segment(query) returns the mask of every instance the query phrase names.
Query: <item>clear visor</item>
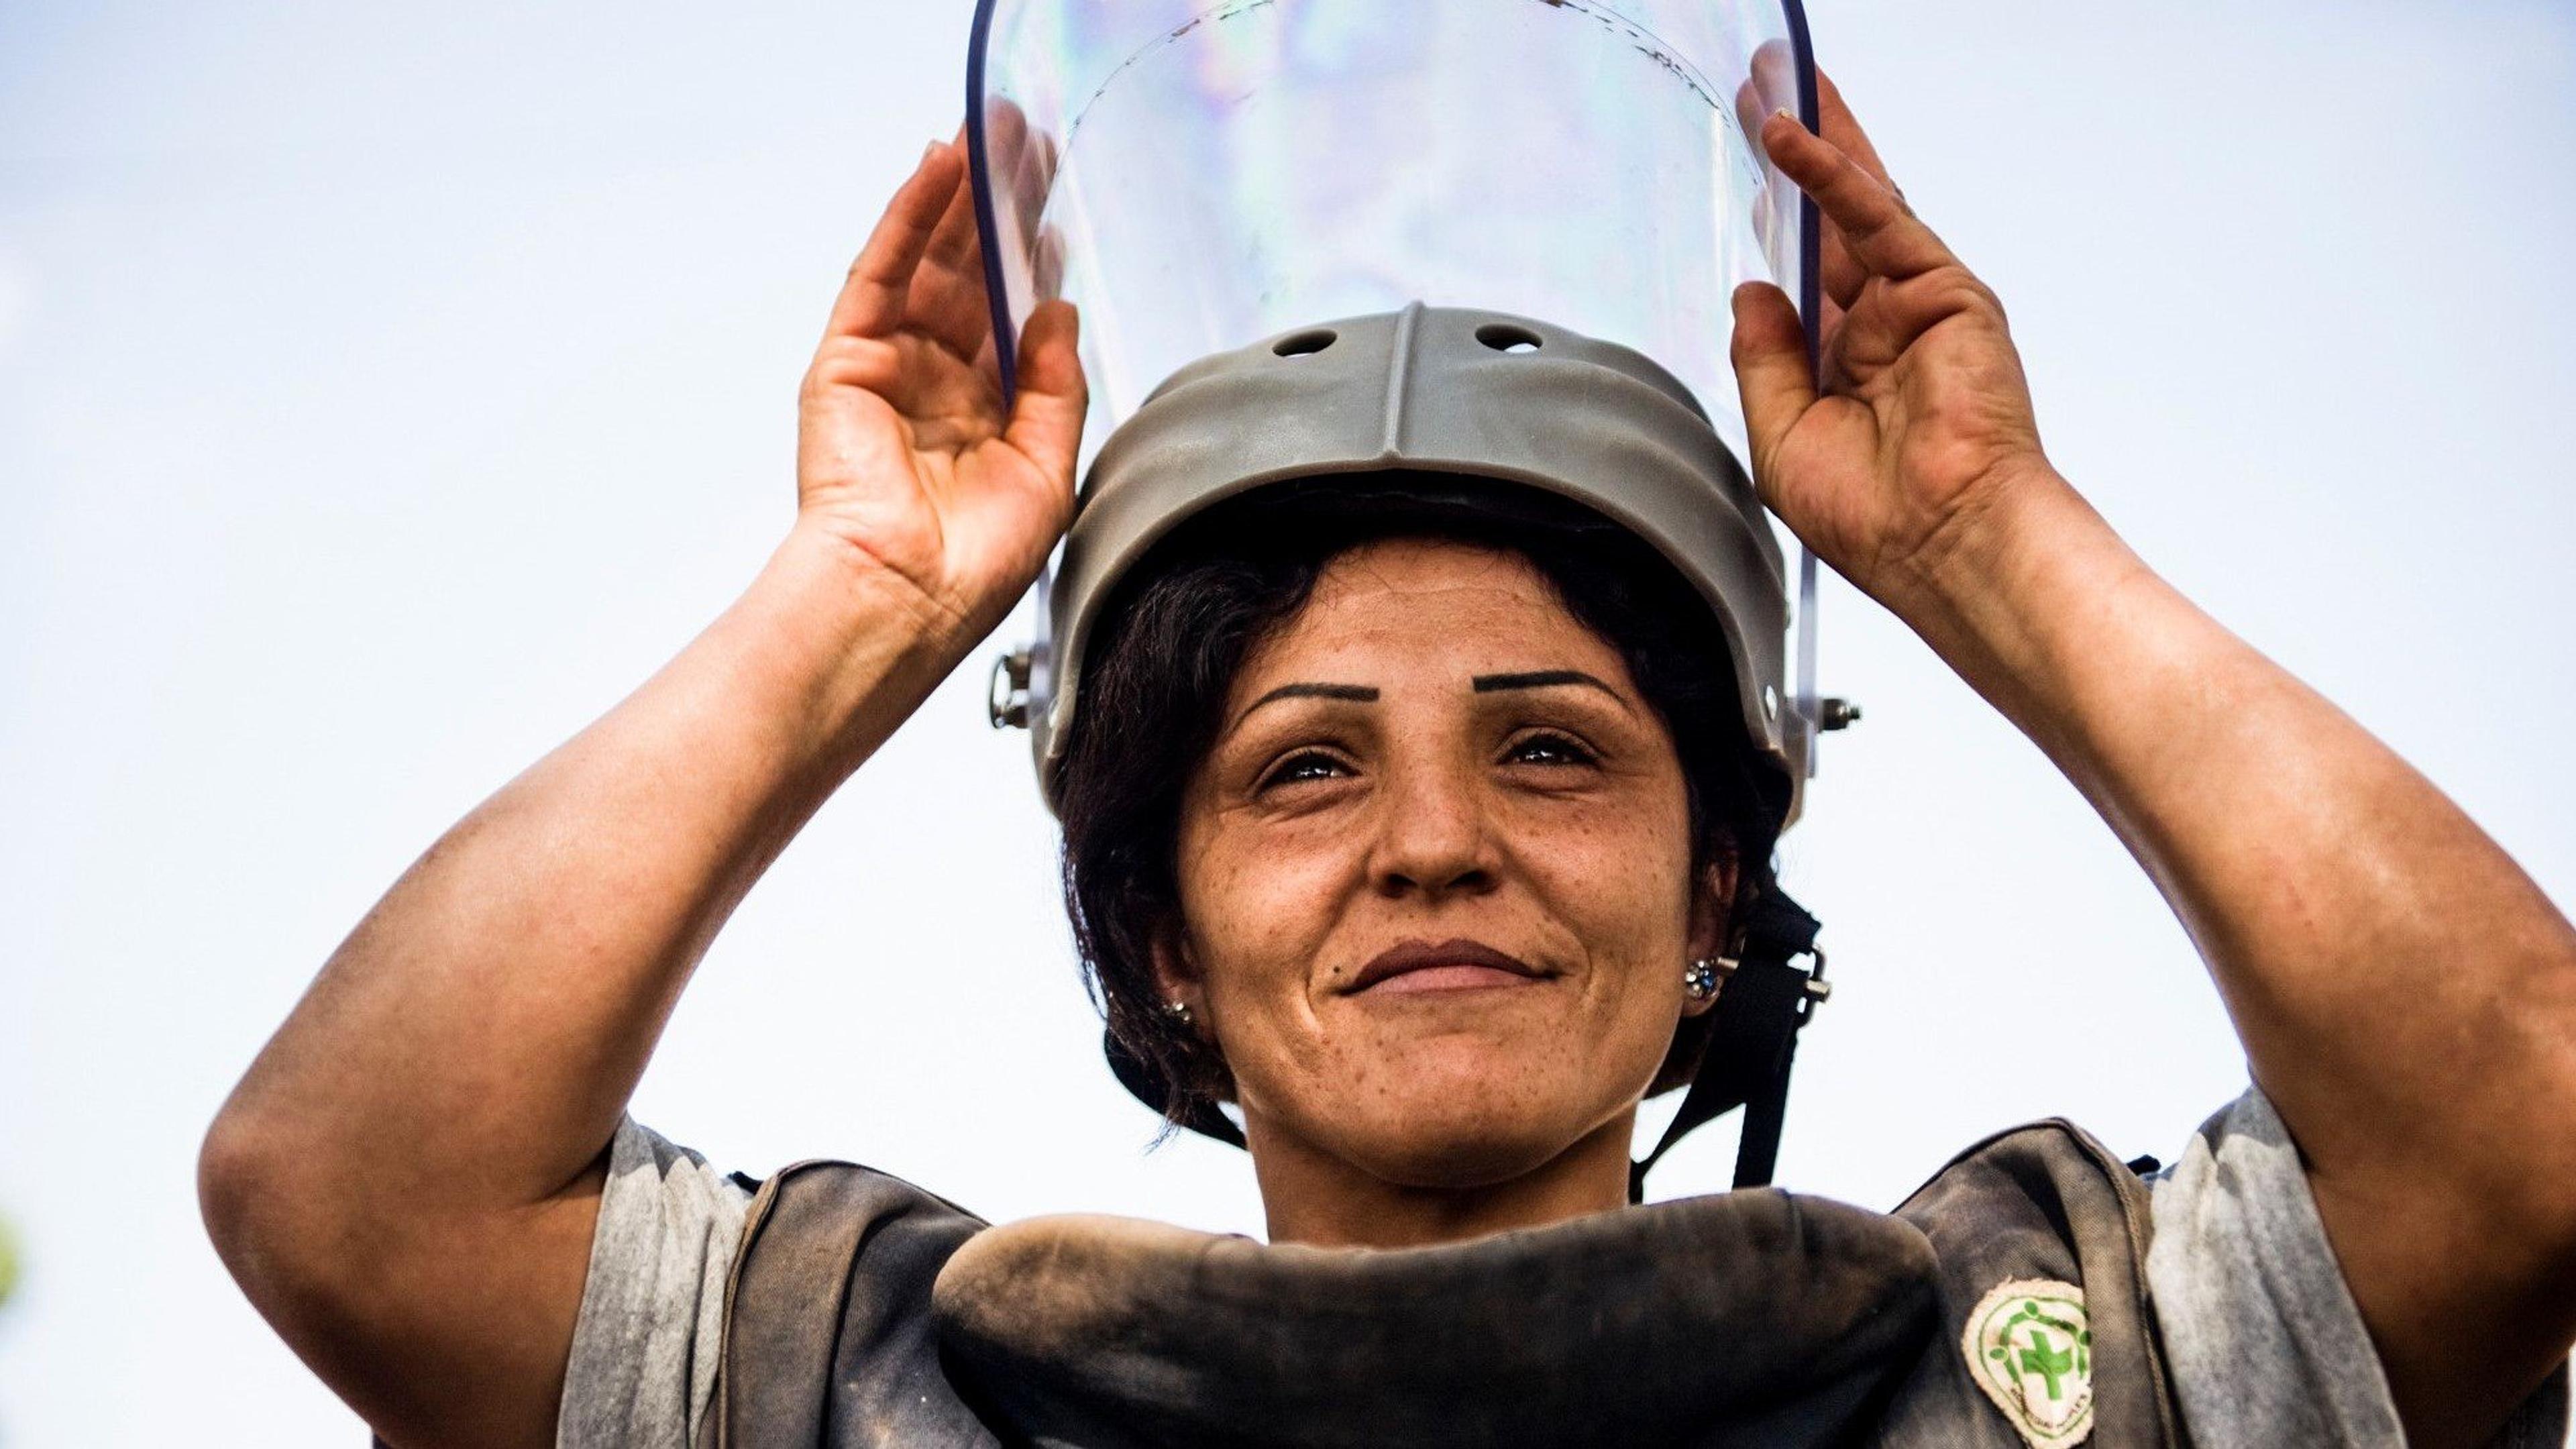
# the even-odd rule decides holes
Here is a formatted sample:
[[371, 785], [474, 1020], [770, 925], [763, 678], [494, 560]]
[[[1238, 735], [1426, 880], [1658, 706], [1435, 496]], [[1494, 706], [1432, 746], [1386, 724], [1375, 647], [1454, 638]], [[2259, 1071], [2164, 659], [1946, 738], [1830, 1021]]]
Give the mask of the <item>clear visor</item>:
[[1744, 433], [1727, 359], [1733, 288], [1750, 279], [1775, 282], [1812, 315], [1815, 267], [1811, 208], [1753, 141], [1764, 117], [1784, 107], [1814, 123], [1816, 89], [1798, 0], [980, 0], [970, 71], [970, 132], [1002, 360], [1037, 303], [1061, 296], [1079, 306], [1092, 407], [1084, 457], [1183, 364], [1296, 327], [1423, 302], [1525, 314], [1640, 350], [1688, 384], [1740, 458]]

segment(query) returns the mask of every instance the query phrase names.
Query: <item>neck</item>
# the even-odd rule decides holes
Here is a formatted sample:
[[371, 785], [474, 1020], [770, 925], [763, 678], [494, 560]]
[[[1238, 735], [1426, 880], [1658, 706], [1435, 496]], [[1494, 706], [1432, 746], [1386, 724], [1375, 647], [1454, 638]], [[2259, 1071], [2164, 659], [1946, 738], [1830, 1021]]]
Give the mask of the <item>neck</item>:
[[1609, 1211], [1626, 1205], [1634, 1110], [1631, 1106], [1535, 1170], [1503, 1181], [1467, 1187], [1421, 1187], [1388, 1182], [1248, 1115], [1246, 1123], [1271, 1241], [1326, 1247], [1402, 1248], [1447, 1243]]

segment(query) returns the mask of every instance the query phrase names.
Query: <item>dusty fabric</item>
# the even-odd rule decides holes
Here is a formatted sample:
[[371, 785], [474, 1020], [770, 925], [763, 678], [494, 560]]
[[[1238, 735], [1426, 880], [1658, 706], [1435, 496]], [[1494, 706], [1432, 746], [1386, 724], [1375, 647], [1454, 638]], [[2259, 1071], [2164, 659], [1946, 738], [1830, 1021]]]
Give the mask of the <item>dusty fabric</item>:
[[[2155, 1235], [2149, 1254], [2149, 1279], [2184, 1415], [2198, 1449], [2260, 1449], [2307, 1443], [2398, 1449], [2405, 1443], [2385, 1378], [2321, 1224], [2295, 1145], [2267, 1097], [2251, 1091], [2206, 1122], [2154, 1186]], [[2557, 1449], [2568, 1442], [2568, 1378], [2563, 1365], [2493, 1441], [2498, 1449]]]
[[[2400, 1449], [2403, 1443], [2374, 1354], [2337, 1269], [2293, 1149], [2268, 1102], [2251, 1091], [2192, 1137], [2174, 1167], [2151, 1183], [2156, 1234], [2147, 1272], [2177, 1396], [2198, 1449], [2309, 1443]], [[619, 1132], [566, 1381], [558, 1441], [571, 1449], [689, 1449], [706, 1409], [717, 1368], [724, 1284], [737, 1248], [748, 1193], [697, 1158], [630, 1122]], [[2567, 1391], [2564, 1371], [2522, 1407], [2497, 1449], [2555, 1449], [2566, 1441]]]
[[[1923, 1235], [1899, 1219], [1773, 1189], [1690, 1198], [1451, 1244], [1379, 1251], [1268, 1245], [1118, 1217], [1040, 1217], [967, 1237], [935, 1269], [931, 1396], [974, 1411], [946, 1438], [883, 1433], [868, 1406], [889, 1401], [831, 1359], [886, 1340], [884, 1308], [857, 1303], [797, 1326], [796, 1276], [756, 1281], [766, 1258], [817, 1236], [781, 1219], [799, 1198], [830, 1210], [886, 1192], [883, 1175], [817, 1165], [845, 1181], [790, 1182], [747, 1238], [732, 1321], [778, 1327], [787, 1355], [726, 1351], [725, 1443], [883, 1449], [932, 1442], [986, 1449], [1012, 1444], [1118, 1449], [1187, 1444], [1212, 1449], [1491, 1449], [1495, 1447], [1769, 1449], [1853, 1444], [1934, 1334], [1938, 1267]], [[879, 1251], [874, 1233], [845, 1261], [860, 1271]], [[767, 1386], [769, 1403], [738, 1399], [733, 1384]]]
[[559, 1412], [558, 1444], [586, 1449], [681, 1449], [705, 1411], [719, 1364], [725, 1281], [737, 1250], [749, 1194], [694, 1153], [678, 1147], [627, 1118], [616, 1133]]
[[1940, 1339], [1916, 1359], [1869, 1442], [1884, 1449], [2147, 1449], [2171, 1449], [2184, 1443], [2146, 1284], [2145, 1249], [2153, 1215], [2149, 1189], [2104, 1145], [2066, 1122], [2051, 1120], [1998, 1133], [1958, 1154], [1893, 1214], [1923, 1233], [1938, 1262]]

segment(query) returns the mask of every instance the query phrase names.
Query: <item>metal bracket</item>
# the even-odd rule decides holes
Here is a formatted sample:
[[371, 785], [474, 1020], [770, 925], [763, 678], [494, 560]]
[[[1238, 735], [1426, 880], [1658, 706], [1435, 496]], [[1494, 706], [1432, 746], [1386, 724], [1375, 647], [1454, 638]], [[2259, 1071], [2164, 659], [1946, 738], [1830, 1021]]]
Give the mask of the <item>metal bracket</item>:
[[[1819, 948], [1810, 947], [1806, 953], [1814, 958], [1815, 965], [1806, 972], [1802, 987], [1804, 998], [1800, 1007], [1801, 1022], [1832, 995], [1833, 985], [1824, 979], [1827, 959], [1825, 953]], [[1720, 978], [1730, 977], [1741, 967], [1740, 959], [1722, 956], [1713, 959], [1712, 964]]]
[[993, 728], [1029, 728], [1031, 715], [1032, 648], [1025, 646], [997, 658], [988, 687], [988, 717]]

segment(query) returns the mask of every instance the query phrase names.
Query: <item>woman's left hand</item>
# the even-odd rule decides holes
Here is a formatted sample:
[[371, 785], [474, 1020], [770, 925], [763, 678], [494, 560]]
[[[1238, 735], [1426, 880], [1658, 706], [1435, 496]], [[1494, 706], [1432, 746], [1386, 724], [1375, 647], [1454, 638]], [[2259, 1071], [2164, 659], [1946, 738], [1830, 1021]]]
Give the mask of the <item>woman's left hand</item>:
[[2026, 380], [1999, 301], [1909, 208], [1836, 89], [1820, 75], [1823, 136], [1810, 132], [1784, 110], [1766, 121], [1760, 139], [1778, 168], [1817, 201], [1822, 218], [1821, 391], [1812, 370], [1800, 318], [1787, 296], [1769, 284], [1749, 284], [1736, 295], [1733, 353], [1761, 496], [1806, 544], [1859, 587], [1911, 620], [1910, 597], [1958, 557], [1978, 557], [1977, 537], [1987, 521], [2035, 491], [2065, 492], [2042, 452]]

